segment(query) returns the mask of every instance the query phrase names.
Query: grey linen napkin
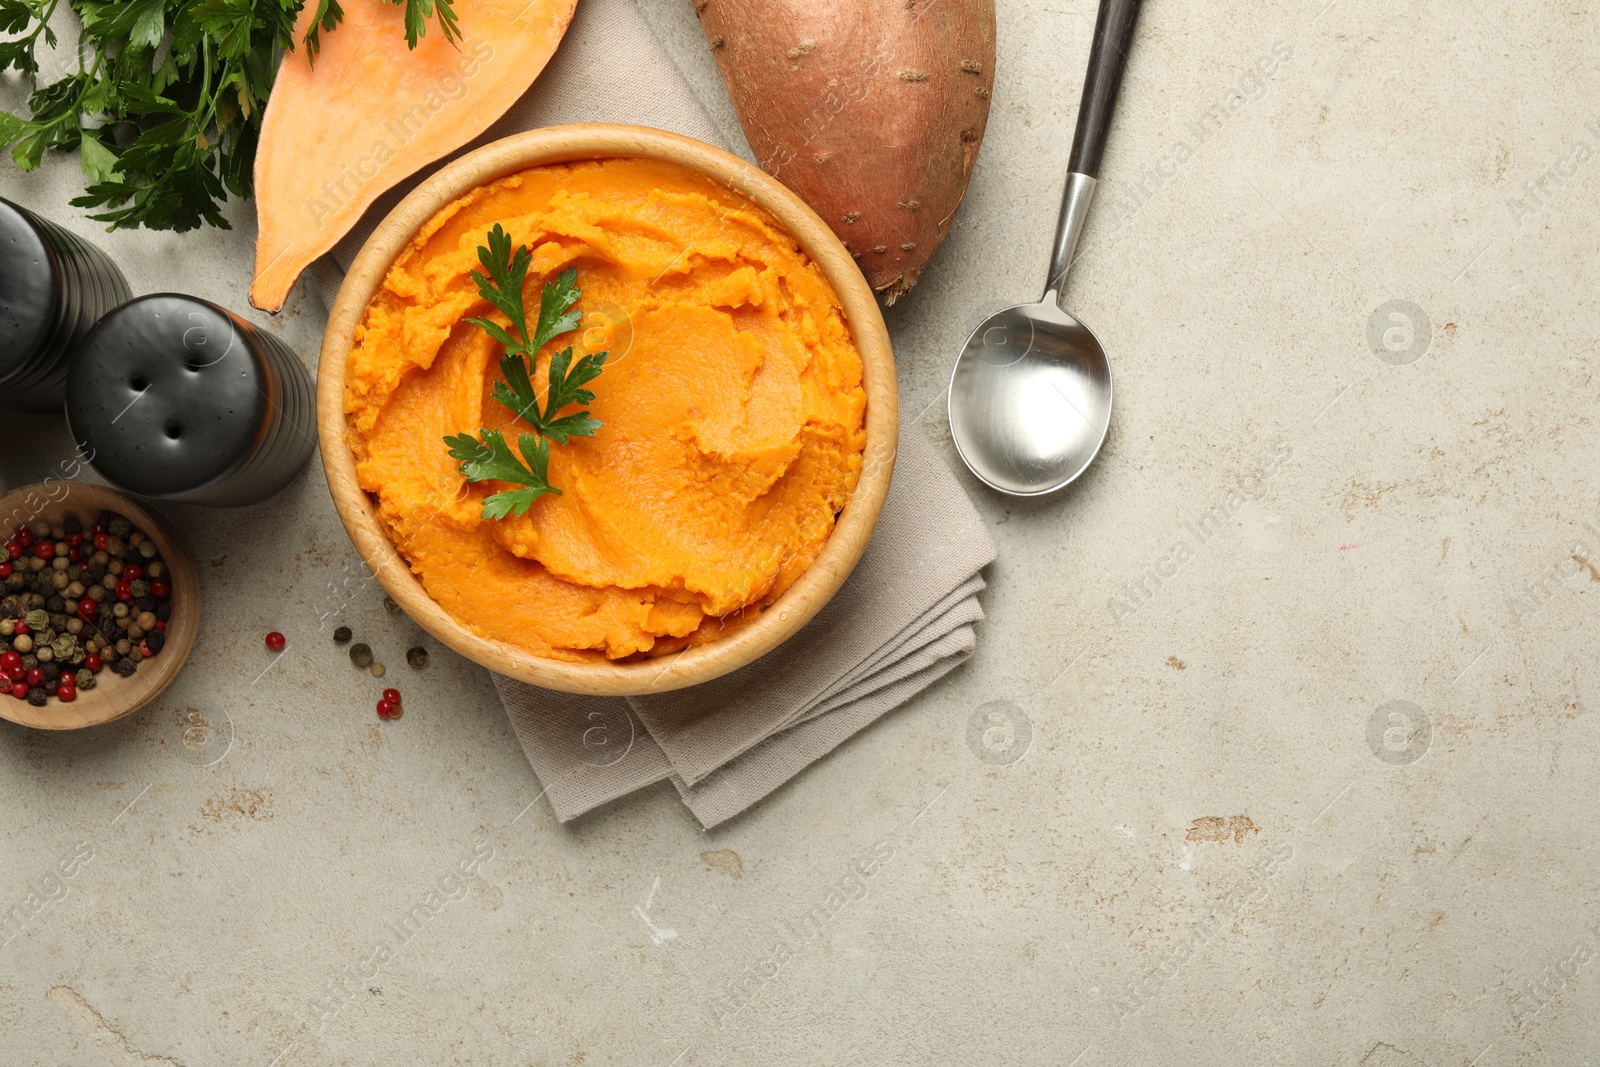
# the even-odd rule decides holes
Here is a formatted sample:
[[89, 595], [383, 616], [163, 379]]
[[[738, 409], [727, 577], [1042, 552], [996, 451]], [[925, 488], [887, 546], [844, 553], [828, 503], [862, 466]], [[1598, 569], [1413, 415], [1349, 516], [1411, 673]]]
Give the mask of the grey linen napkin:
[[[743, 811], [885, 713], [905, 702], [967, 659], [974, 649], [982, 568], [994, 559], [995, 548], [974, 508], [929, 442], [909, 422], [902, 436], [891, 489], [872, 540], [852, 575], [820, 614], [788, 642], [756, 663], [712, 683], [657, 696], [627, 699], [582, 697], [542, 690], [502, 676], [493, 677], [516, 734], [559, 819], [565, 821], [645, 786], [669, 779], [702, 825], [709, 828]], [[550, 65], [526, 97], [477, 143], [534, 127], [582, 121], [624, 122], [675, 130], [724, 147], [726, 142], [632, 0], [580, 0], [573, 24]], [[327, 303], [371, 228], [422, 176], [380, 199], [356, 230], [314, 268]]]

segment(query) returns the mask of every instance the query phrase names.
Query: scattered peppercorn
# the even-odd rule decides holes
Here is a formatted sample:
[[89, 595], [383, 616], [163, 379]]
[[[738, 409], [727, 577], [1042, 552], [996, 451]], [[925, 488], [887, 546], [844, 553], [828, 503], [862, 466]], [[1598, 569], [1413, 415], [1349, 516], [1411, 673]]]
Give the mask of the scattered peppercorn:
[[353, 634], [349, 626], [340, 626], [333, 632], [333, 639], [336, 644], [342, 645], [351, 641]]
[[412, 668], [418, 670], [424, 669], [428, 665], [429, 657], [427, 650], [420, 646], [410, 648], [406, 654], [407, 663]]
[[386, 671], [385, 665], [380, 662], [373, 662], [370, 667], [371, 674], [375, 677], [383, 677]]
[[386, 596], [383, 602], [385, 610], [391, 614], [397, 614], [401, 611], [399, 605], [390, 597]]
[[357, 643], [350, 646], [349, 655], [351, 661], [356, 668], [367, 669], [373, 662], [372, 650], [366, 643]]
[[275, 631], [267, 633], [265, 640], [266, 647], [270, 650], [277, 652], [283, 650], [286, 646], [286, 639], [282, 633]]

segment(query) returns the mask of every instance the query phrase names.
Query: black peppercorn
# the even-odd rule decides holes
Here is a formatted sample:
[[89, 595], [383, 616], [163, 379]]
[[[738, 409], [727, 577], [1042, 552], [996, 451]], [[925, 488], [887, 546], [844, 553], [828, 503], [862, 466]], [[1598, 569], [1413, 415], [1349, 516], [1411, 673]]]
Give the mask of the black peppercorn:
[[427, 666], [429, 658], [427, 650], [420, 646], [410, 648], [406, 654], [407, 663], [414, 669], [421, 670]]
[[63, 598], [57, 593], [53, 593], [46, 598], [45, 605], [45, 609], [52, 615], [59, 615], [65, 613], [65, 603]]
[[164, 634], [158, 631], [154, 631], [145, 635], [143, 642], [146, 647], [152, 656], [160, 652], [164, 646]]
[[83, 532], [82, 520], [75, 515], [70, 515], [65, 518], [62, 528], [65, 534], [70, 535]]
[[58, 664], [54, 662], [44, 663], [40, 669], [44, 672], [45, 677], [47, 681], [56, 679], [60, 673], [60, 668]]
[[341, 645], [349, 642], [353, 638], [352, 630], [347, 626], [340, 626], [334, 631], [333, 636], [334, 642]]
[[42, 707], [46, 705], [48, 700], [48, 692], [42, 687], [33, 687], [28, 691], [27, 700], [30, 705], [36, 707]]
[[137, 612], [155, 611], [157, 601], [152, 597], [147, 595], [135, 597], [133, 603]]
[[157, 618], [163, 621], [170, 620], [172, 613], [172, 606], [170, 601], [160, 601], [154, 610]]
[[401, 610], [398, 604], [391, 597], [385, 596], [383, 604], [386, 611], [391, 614], [398, 614]]
[[130, 656], [122, 656], [115, 661], [112, 665], [112, 670], [120, 676], [125, 677], [133, 675], [137, 670], [137, 665]]

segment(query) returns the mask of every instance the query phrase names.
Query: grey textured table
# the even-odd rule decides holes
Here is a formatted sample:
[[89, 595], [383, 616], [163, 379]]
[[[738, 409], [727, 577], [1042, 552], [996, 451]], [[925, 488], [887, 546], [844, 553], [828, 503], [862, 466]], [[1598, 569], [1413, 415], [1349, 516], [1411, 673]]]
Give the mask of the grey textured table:
[[[1119, 401], [1105, 454], [1079, 486], [1026, 504], [971, 490], [1001, 547], [977, 659], [737, 821], [702, 834], [663, 785], [565, 828], [555, 823], [480, 670], [437, 649], [424, 675], [401, 664], [417, 633], [362, 576], [315, 468], [273, 502], [237, 513], [167, 507], [201, 561], [209, 614], [193, 663], [157, 709], [112, 727], [61, 737], [0, 728], [0, 907], [21, 909], [0, 947], [0, 1061], [8, 1065], [615, 1064], [1160, 1064], [1575, 1065], [1600, 1060], [1600, 909], [1595, 817], [1600, 579], [1596, 154], [1600, 149], [1600, 14], [1592, 6], [1336, 0], [1210, 8], [1150, 0], [1070, 300], [1112, 351]], [[978, 317], [1038, 291], [1094, 13], [1090, 0], [1005, 2], [990, 135], [953, 235], [914, 293], [890, 312], [905, 392], [952, 464], [941, 400], [956, 346]], [[235, 232], [106, 237], [139, 292], [178, 288], [244, 309], [253, 225], [249, 205], [234, 205]], [[317, 625], [336, 610], [374, 645], [408, 693], [404, 720], [379, 724], [370, 690]], [[41, 479], [69, 452], [60, 425], [42, 418], [8, 423], [0, 485]], [[65, 202], [82, 180], [72, 160], [27, 176], [0, 169], [0, 192], [92, 234]], [[717, 91], [686, 2], [649, 0], [649, 13], [702, 88]], [[323, 309], [303, 289], [270, 327], [312, 358]], [[270, 628], [291, 637], [281, 660], [262, 648]], [[68, 856], [73, 878], [43, 881]]]

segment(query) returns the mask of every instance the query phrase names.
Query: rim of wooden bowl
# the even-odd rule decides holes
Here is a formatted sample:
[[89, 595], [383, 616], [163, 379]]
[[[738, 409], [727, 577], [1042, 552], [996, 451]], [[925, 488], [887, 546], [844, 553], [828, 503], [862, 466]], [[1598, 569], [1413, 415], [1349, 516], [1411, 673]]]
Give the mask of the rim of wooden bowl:
[[[390, 597], [437, 640], [490, 670], [544, 688], [580, 694], [618, 696], [659, 693], [706, 682], [748, 665], [774, 649], [813, 618], [845, 581], [866, 547], [882, 509], [892, 475], [898, 432], [897, 382], [892, 348], [877, 300], [850, 255], [828, 225], [784, 185], [737, 157], [693, 138], [651, 128], [608, 124], [579, 124], [540, 129], [502, 139], [458, 159], [425, 180], [396, 207], [367, 240], [347, 274], [331, 310], [319, 364], [318, 407], [321, 455], [336, 509], [358, 552]], [[344, 406], [347, 358], [356, 328], [393, 262], [430, 218], [462, 194], [510, 174], [541, 165], [604, 158], [647, 158], [677, 163], [710, 176], [774, 216], [822, 271], [838, 296], [863, 362], [867, 439], [860, 480], [819, 557], [797, 581], [758, 618], [727, 637], [652, 660], [635, 663], [577, 662], [541, 657], [509, 643], [479, 635], [436, 603], [391, 543], [368, 495], [358, 483]]]
[[97, 676], [95, 689], [80, 690], [76, 701], [67, 704], [53, 698], [41, 709], [5, 694], [0, 695], [0, 717], [24, 726], [47, 730], [75, 730], [111, 722], [131, 714], [155, 701], [181, 672], [195, 644], [199, 630], [201, 600], [198, 574], [192, 558], [180, 537], [165, 520], [128, 495], [98, 484], [57, 480], [25, 486], [0, 496], [0, 524], [7, 533], [25, 518], [28, 523], [42, 518], [53, 523], [73, 513], [92, 522], [99, 511], [108, 510], [122, 515], [154, 540], [171, 574], [173, 612], [160, 654], [140, 664], [137, 673], [124, 679], [105, 667]]

